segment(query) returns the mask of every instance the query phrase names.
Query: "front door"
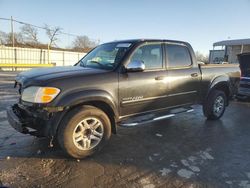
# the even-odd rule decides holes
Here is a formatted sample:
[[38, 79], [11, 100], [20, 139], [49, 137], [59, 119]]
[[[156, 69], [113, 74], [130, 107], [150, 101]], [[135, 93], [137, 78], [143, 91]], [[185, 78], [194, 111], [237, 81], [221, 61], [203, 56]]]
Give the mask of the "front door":
[[131, 56], [129, 62], [135, 61], [139, 61], [144, 62], [145, 66], [145, 70], [142, 72], [128, 72], [120, 74], [119, 79], [119, 90], [120, 112], [121, 116], [134, 115], [139, 113], [146, 112], [166, 107], [165, 106], [164, 101], [166, 97], [167, 86], [164, 80], [167, 76], [167, 73], [165, 68], [165, 64], [163, 60], [163, 49], [161, 43], [146, 43], [138, 47]]

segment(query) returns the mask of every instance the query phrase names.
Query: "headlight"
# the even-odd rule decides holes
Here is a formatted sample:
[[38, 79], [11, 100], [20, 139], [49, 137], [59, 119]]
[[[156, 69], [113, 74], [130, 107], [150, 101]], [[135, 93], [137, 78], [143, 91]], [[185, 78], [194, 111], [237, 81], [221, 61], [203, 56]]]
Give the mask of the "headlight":
[[24, 90], [21, 97], [22, 100], [27, 102], [36, 103], [48, 103], [52, 101], [60, 92], [60, 89], [52, 87], [42, 87], [32, 86], [25, 89]]

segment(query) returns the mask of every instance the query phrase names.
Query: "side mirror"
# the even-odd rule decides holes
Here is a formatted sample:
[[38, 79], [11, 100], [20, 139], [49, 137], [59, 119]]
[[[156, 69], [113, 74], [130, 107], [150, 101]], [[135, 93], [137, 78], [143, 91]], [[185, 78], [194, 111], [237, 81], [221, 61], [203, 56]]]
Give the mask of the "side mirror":
[[135, 60], [136, 61], [131, 61], [127, 66], [126, 68], [127, 72], [141, 72], [145, 70], [145, 65], [143, 61]]

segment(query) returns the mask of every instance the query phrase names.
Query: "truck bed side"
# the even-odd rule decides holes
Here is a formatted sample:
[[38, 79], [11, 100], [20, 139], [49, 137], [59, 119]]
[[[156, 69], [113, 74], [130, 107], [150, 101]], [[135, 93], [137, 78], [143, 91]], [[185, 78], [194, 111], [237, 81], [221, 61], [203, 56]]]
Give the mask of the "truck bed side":
[[220, 87], [221, 87], [226, 90], [226, 94], [227, 94], [229, 98], [237, 94], [237, 90], [239, 82], [240, 76], [240, 69], [238, 64], [225, 64], [219, 65], [215, 64], [211, 64], [209, 65], [200, 65], [202, 76], [200, 95], [200, 102], [203, 103], [203, 102], [207, 97], [210, 91], [215, 88]]

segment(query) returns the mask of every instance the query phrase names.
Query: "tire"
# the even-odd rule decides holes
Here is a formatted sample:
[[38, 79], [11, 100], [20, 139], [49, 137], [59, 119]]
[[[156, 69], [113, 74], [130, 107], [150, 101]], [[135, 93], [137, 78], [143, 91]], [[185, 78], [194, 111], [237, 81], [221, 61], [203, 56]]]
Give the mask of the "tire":
[[208, 120], [215, 120], [220, 119], [223, 115], [225, 111], [227, 98], [224, 92], [219, 90], [213, 90], [209, 95], [207, 99], [207, 100], [203, 106], [203, 112], [205, 116], [206, 116]]
[[101, 110], [95, 107], [86, 105], [82, 107], [74, 109], [68, 113], [62, 121], [58, 131], [58, 135], [57, 139], [60, 146], [67, 154], [74, 158], [80, 159], [91, 155], [100, 150], [105, 144], [109, 139], [111, 135], [111, 124], [109, 119], [107, 115]]

